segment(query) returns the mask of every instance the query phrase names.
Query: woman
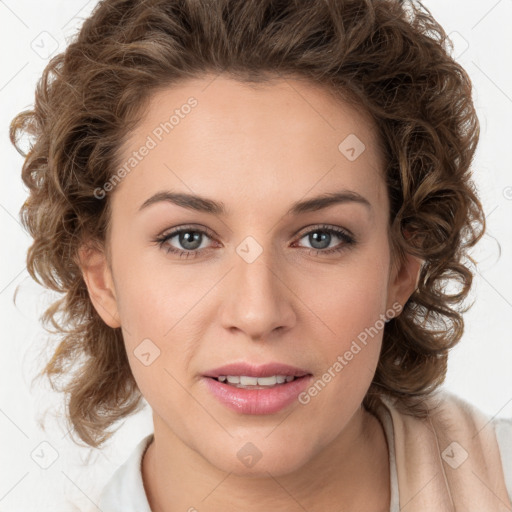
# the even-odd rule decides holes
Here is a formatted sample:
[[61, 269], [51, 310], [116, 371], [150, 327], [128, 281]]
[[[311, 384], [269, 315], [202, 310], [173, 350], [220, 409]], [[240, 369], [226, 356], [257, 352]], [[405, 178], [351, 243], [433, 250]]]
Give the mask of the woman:
[[67, 294], [44, 314], [65, 335], [42, 374], [53, 378], [72, 375], [63, 388], [69, 398], [67, 416], [80, 440], [96, 448], [113, 434], [107, 428], [140, 408], [143, 397], [152, 408], [154, 433], [146, 437], [107, 484], [97, 504], [105, 512], [123, 511], [228, 510], [511, 510], [512, 501], [512, 421], [489, 419], [472, 405], [441, 389], [449, 351], [463, 334], [462, 304], [469, 292], [473, 276], [464, 261], [485, 230], [483, 211], [472, 182], [470, 165], [480, 135], [468, 75], [448, 54], [446, 34], [423, 6], [392, 0], [298, 0], [285, 2], [217, 0], [100, 1], [72, 44], [50, 62], [38, 87], [34, 110], [20, 114], [11, 125], [12, 142], [24, 130], [37, 138], [23, 166], [23, 179], [31, 191], [21, 216], [34, 241], [28, 255], [28, 270], [47, 286]]

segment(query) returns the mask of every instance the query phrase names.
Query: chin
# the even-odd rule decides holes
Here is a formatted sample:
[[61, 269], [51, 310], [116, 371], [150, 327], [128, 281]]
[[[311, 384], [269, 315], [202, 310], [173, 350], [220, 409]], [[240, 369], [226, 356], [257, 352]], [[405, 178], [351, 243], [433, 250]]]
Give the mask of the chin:
[[256, 440], [254, 436], [247, 436], [242, 440], [233, 440], [225, 447], [221, 443], [213, 445], [217, 448], [209, 447], [208, 453], [203, 455], [208, 461], [222, 471], [243, 477], [251, 476], [255, 478], [262, 477], [268, 478], [269, 474], [276, 477], [286, 475], [298, 470], [313, 456], [313, 446], [309, 451], [304, 443], [289, 441], [281, 439], [270, 440], [263, 435]]

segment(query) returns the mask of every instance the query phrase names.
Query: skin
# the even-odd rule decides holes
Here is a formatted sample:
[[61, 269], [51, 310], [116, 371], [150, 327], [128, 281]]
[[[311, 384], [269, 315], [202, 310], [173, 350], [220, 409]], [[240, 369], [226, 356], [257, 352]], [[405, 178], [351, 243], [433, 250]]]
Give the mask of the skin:
[[[275, 415], [244, 415], [226, 408], [206, 389], [201, 374], [229, 362], [248, 361], [258, 364], [275, 361], [307, 369], [317, 379], [349, 349], [353, 340], [395, 304], [403, 306], [415, 288], [420, 262], [409, 255], [401, 267], [393, 266], [387, 229], [389, 204], [375, 126], [361, 111], [331, 97], [325, 89], [300, 79], [282, 79], [254, 88], [222, 76], [196, 79], [154, 94], [144, 119], [121, 150], [127, 158], [142, 145], [155, 128], [193, 95], [199, 103], [122, 181], [112, 193], [112, 219], [108, 257], [100, 250], [82, 250], [82, 269], [94, 307], [110, 327], [121, 327], [132, 372], [153, 413], [155, 439], [143, 457], [142, 474], [149, 502], [154, 512], [197, 511], [326, 510], [390, 510], [388, 446], [380, 422], [361, 405], [377, 366], [382, 340], [382, 330], [306, 406], [296, 402]], [[202, 237], [203, 253], [187, 258], [168, 253], [153, 240], [173, 228], [189, 224], [211, 230], [213, 237]], [[162, 190], [192, 193], [224, 202], [228, 215], [218, 216], [160, 201], [138, 212], [145, 199]], [[355, 191], [370, 201], [371, 209], [355, 201], [336, 204], [321, 210], [290, 216], [285, 214], [294, 201], [344, 189]], [[321, 247], [343, 247], [342, 252], [315, 255], [309, 234], [323, 224], [350, 230], [357, 242], [351, 246], [335, 235]], [[337, 147], [350, 134], [355, 134], [367, 147], [353, 162], [346, 158]], [[149, 338], [161, 354], [147, 367], [133, 354], [142, 340]], [[235, 251], [247, 236], [253, 236], [263, 252], [250, 264]], [[263, 455], [253, 467], [244, 466], [236, 453], [250, 441]], [[166, 244], [185, 251], [177, 235]]]

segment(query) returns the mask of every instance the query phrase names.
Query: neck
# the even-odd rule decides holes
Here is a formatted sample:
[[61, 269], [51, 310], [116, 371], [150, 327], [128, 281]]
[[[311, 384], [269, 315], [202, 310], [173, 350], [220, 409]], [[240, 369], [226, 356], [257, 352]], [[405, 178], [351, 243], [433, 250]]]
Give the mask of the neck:
[[227, 473], [212, 465], [173, 434], [158, 418], [154, 418], [155, 428], [154, 440], [147, 449], [142, 462], [142, 474], [148, 501], [153, 512], [196, 511], [223, 512], [244, 510], [250, 512], [268, 509], [292, 511], [317, 510], [336, 510], [341, 511], [358, 510], [389, 511], [390, 493], [389, 458], [387, 444], [382, 426], [376, 417], [361, 407], [342, 432], [303, 466], [293, 472], [275, 477], [269, 473], [265, 476], [250, 476]]

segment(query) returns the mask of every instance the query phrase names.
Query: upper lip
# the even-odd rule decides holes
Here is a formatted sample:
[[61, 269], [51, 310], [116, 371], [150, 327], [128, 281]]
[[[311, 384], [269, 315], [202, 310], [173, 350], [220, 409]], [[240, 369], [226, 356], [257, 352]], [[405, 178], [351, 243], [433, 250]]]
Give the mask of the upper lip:
[[261, 377], [267, 377], [277, 375], [301, 377], [311, 373], [301, 368], [275, 362], [261, 365], [256, 365], [244, 362], [227, 364], [223, 366], [209, 371], [204, 374], [205, 377], [211, 377], [216, 378], [220, 376], [238, 376]]

